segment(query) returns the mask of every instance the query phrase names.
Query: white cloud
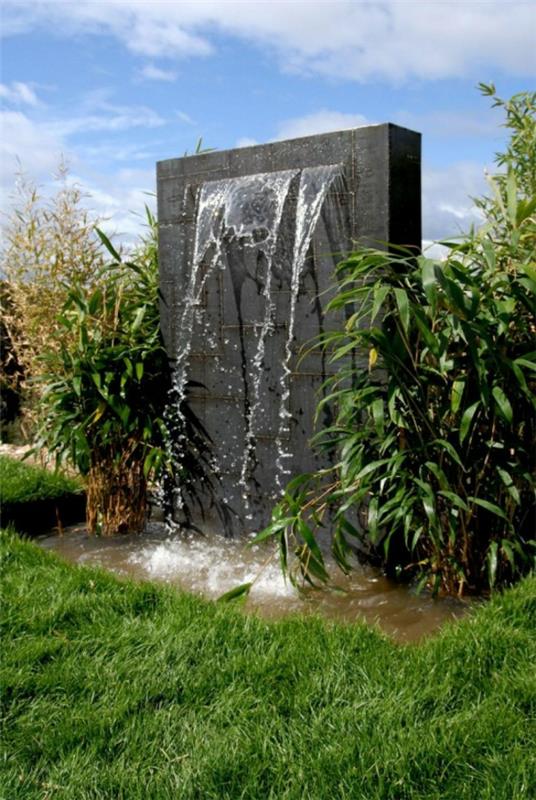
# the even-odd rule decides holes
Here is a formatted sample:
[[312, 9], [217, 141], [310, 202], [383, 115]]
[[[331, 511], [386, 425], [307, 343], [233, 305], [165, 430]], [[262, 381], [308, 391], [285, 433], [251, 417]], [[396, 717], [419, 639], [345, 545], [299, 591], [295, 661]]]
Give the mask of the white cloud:
[[185, 112], [180, 110], [175, 112], [175, 116], [181, 121], [189, 125], [195, 125], [195, 120], [191, 119], [193, 118]]
[[87, 196], [84, 198], [84, 202], [94, 216], [99, 218], [102, 229], [119, 243], [132, 244], [143, 231], [145, 220], [145, 204], [155, 213], [156, 202], [155, 197], [155, 174], [153, 169], [120, 169], [108, 175], [96, 174], [92, 176], [76, 175], [70, 179], [83, 186]]
[[39, 105], [39, 101], [32, 85], [23, 82], [15, 81], [9, 85], [0, 83], [0, 97], [10, 104], [19, 105], [26, 105], [34, 107]]
[[114, 36], [132, 51], [153, 58], [164, 57], [207, 56], [214, 50], [216, 33], [223, 33], [270, 48], [278, 57], [284, 69], [364, 82], [373, 79], [385, 79], [392, 82], [436, 79], [489, 73], [489, 67], [514, 75], [534, 75], [536, 68], [534, 57], [534, 8], [531, 2], [434, 2], [399, 2], [395, 0], [361, 3], [354, 0], [335, 0], [324, 2], [281, 0], [277, 3], [228, 0], [190, 0], [174, 3], [158, 0], [127, 3], [122, 0], [63, 2], [56, 0], [5, 0], [4, 11], [6, 35], [19, 33], [38, 26], [53, 29], [55, 34], [107, 33]]
[[[10, 195], [13, 190], [15, 175], [20, 172], [27, 174], [42, 187], [45, 194], [52, 190], [52, 178], [64, 157], [77, 173], [77, 181], [91, 196], [83, 201], [96, 215], [106, 218], [106, 230], [117, 232], [121, 240], [130, 241], [141, 230], [142, 220], [131, 212], [142, 213], [146, 202], [152, 205], [154, 201], [145, 193], [154, 191], [155, 176], [153, 163], [157, 156], [147, 148], [122, 139], [114, 135], [137, 127], [158, 128], [165, 124], [165, 120], [147, 107], [119, 106], [109, 103], [107, 90], [99, 90], [88, 95], [81, 107], [73, 110], [69, 118], [49, 118], [38, 121], [19, 110], [7, 110], [0, 113], [2, 136], [0, 147], [0, 186], [4, 211], [8, 211], [14, 201]], [[94, 131], [114, 134], [113, 140], [74, 144], [72, 137]], [[123, 169], [118, 167], [126, 162], [134, 163], [149, 159], [150, 169]], [[103, 174], [103, 162], [111, 169], [108, 174]]]
[[[179, 26], [168, 20], [165, 13], [151, 13], [150, 7], [147, 14], [135, 14], [132, 21], [131, 34], [126, 44], [133, 51], [148, 56], [184, 56], [188, 55], [201, 56], [209, 55], [212, 51], [212, 46], [207, 40], [189, 33]], [[172, 12], [173, 7], [171, 5], [167, 8]]]
[[441, 260], [445, 260], [449, 252], [449, 248], [435, 242], [429, 240], [423, 239], [422, 246], [422, 253], [427, 257], [432, 259]]
[[389, 120], [402, 126], [416, 130], [426, 135], [451, 139], [458, 137], [497, 138], [502, 117], [502, 113], [497, 109], [487, 109], [479, 112], [471, 111], [432, 111], [425, 113], [418, 113], [403, 111], [398, 111], [391, 114]]
[[81, 161], [85, 161], [90, 163], [95, 162], [101, 164], [104, 162], [130, 162], [151, 161], [155, 162], [159, 156], [157, 146], [157, 142], [151, 141], [151, 149], [137, 144], [121, 143], [110, 141], [102, 141], [98, 143], [89, 145], [78, 145], [76, 149]]
[[470, 199], [487, 193], [487, 185], [483, 166], [474, 162], [459, 162], [440, 169], [424, 165], [422, 179], [423, 239], [432, 241], [459, 236], [469, 229], [471, 225], [479, 225], [482, 221], [481, 214]]
[[160, 68], [152, 64], [147, 64], [140, 70], [140, 74], [144, 79], [165, 82], [175, 82], [177, 78], [177, 72]]
[[50, 130], [63, 137], [83, 132], [84, 133], [99, 131], [103, 132], [126, 131], [136, 128], [156, 128], [165, 124], [165, 120], [151, 109], [144, 107], [116, 108], [113, 113], [108, 113], [74, 116], [53, 121], [47, 124]]
[[281, 140], [294, 138], [363, 126], [372, 123], [362, 115], [338, 112], [324, 109], [302, 116], [285, 120], [279, 124], [276, 139]]
[[249, 137], [240, 137], [236, 142], [235, 147], [239, 148], [253, 146], [259, 144], [257, 140], [253, 138]]
[[7, 0], [4, 4], [4, 35], [15, 35], [37, 28], [50, 28], [57, 34], [68, 36], [88, 34], [106, 34], [114, 36], [133, 52], [152, 58], [166, 56], [178, 57], [209, 55], [212, 51], [212, 46], [208, 40], [188, 30], [180, 21], [180, 5], [174, 3], [142, 1], [133, 3], [122, 0], [108, 0], [104, 2], [84, 0], [74, 3], [63, 0]]
[[65, 143], [62, 138], [43, 126], [36, 123], [23, 113], [19, 111], [5, 111], [0, 113], [0, 127], [2, 131], [0, 146], [0, 184], [2, 188], [2, 193], [6, 198], [13, 185], [13, 177], [21, 168], [37, 180], [48, 178], [57, 168], [65, 149]]

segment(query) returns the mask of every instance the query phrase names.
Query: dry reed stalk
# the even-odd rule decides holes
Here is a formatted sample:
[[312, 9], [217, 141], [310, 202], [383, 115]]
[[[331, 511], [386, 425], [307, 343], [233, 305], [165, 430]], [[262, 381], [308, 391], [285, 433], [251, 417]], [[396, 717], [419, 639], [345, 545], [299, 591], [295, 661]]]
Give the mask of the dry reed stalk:
[[60, 165], [57, 177], [59, 188], [54, 197], [46, 198], [30, 180], [19, 174], [12, 211], [3, 225], [4, 244], [1, 255], [1, 270], [5, 278], [1, 317], [13, 354], [21, 370], [16, 376], [17, 386], [12, 387], [23, 394], [23, 433], [29, 438], [39, 415], [40, 379], [43, 372], [40, 356], [44, 350], [53, 351], [59, 348], [60, 340], [57, 316], [67, 296], [68, 287], [76, 283], [91, 285], [103, 262], [94, 230], [96, 222], [82, 206], [83, 194], [79, 187], [68, 184], [68, 172], [64, 165]]

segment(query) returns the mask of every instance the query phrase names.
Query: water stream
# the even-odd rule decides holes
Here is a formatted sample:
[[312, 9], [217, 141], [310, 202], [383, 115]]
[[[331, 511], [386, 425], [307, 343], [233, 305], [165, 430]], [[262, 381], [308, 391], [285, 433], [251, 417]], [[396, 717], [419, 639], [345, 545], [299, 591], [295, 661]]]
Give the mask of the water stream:
[[[250, 508], [252, 496], [274, 499], [281, 494], [290, 472], [286, 465], [292, 456], [292, 444], [290, 402], [292, 357], [295, 343], [296, 313], [302, 275], [320, 217], [330, 191], [337, 181], [342, 182], [342, 168], [339, 164], [250, 175], [205, 182], [195, 190], [197, 194], [192, 254], [177, 327], [177, 348], [170, 416], [180, 414], [177, 408], [185, 398], [192, 347], [197, 336], [203, 355], [211, 354], [212, 370], [220, 369], [219, 356], [212, 357], [210, 350], [217, 351], [214, 332], [218, 325], [204, 303], [204, 293], [219, 270], [226, 275], [226, 289], [233, 298], [238, 332], [232, 346], [240, 351], [241, 389], [244, 427], [237, 462], [233, 465], [241, 495], [242, 507], [239, 511], [245, 531], [255, 524]], [[263, 405], [263, 382], [267, 371], [266, 354], [268, 341], [275, 331], [276, 304], [273, 291], [288, 291], [288, 310], [284, 324], [286, 331], [278, 356], [276, 388], [272, 399], [277, 415], [274, 429], [270, 432], [274, 445], [273, 485], [261, 487], [254, 473], [261, 462], [257, 450], [257, 435], [260, 411]], [[244, 317], [252, 309], [244, 308], [245, 286], [256, 286], [256, 311], [253, 319]], [[227, 436], [227, 419], [211, 419], [215, 439], [224, 442]], [[170, 450], [179, 465], [187, 444], [179, 435], [170, 442]], [[227, 478], [215, 454], [214, 472], [222, 476], [224, 486]], [[179, 509], [183, 502], [178, 489]], [[225, 319], [224, 324], [234, 323], [234, 319]]]
[[280, 382], [280, 395], [279, 424], [276, 440], [277, 457], [276, 466], [276, 484], [280, 493], [284, 492], [285, 484], [291, 475], [285, 464], [285, 459], [290, 459], [293, 455], [283, 443], [290, 432], [289, 426], [291, 415], [289, 410], [291, 363], [296, 317], [296, 309], [300, 287], [300, 278], [326, 196], [336, 178], [341, 178], [341, 165], [331, 165], [307, 168], [301, 170], [295, 221], [295, 236], [291, 269], [289, 321], [282, 364], [282, 372]]

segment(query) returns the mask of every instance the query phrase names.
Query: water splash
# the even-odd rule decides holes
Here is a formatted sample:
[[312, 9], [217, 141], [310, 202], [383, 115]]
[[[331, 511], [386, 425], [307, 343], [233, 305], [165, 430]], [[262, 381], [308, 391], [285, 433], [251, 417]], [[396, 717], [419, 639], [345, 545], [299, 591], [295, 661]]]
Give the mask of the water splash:
[[451, 599], [433, 599], [427, 595], [416, 596], [406, 587], [393, 583], [370, 567], [358, 566], [347, 579], [334, 569], [333, 577], [344, 593], [309, 591], [300, 595], [284, 577], [279, 568], [277, 558], [267, 563], [272, 549], [268, 546], [245, 547], [243, 540], [225, 538], [209, 531], [206, 536], [184, 535], [169, 541], [160, 523], [149, 523], [145, 533], [118, 537], [97, 537], [88, 535], [83, 526], [67, 529], [62, 536], [55, 535], [37, 540], [45, 549], [52, 550], [73, 563], [99, 566], [120, 575], [137, 579], [161, 581], [214, 599], [240, 584], [255, 581], [244, 608], [271, 618], [284, 616], [292, 612], [321, 614], [326, 617], [350, 622], [360, 619], [379, 623], [385, 631], [402, 641], [411, 641], [434, 632], [445, 622], [466, 612], [469, 606]]
[[243, 583], [253, 582], [252, 593], [252, 600], [273, 600], [287, 598], [298, 598], [297, 591], [283, 576], [276, 559], [263, 567], [261, 558], [256, 556], [256, 552], [248, 553], [243, 546], [239, 548], [228, 540], [220, 538], [210, 539], [191, 536], [168, 542], [152, 543], [131, 554], [128, 559], [131, 564], [139, 566], [144, 573], [152, 579], [171, 581], [177, 580], [177, 576], [189, 575], [188, 585], [191, 591], [198, 592], [214, 599]]

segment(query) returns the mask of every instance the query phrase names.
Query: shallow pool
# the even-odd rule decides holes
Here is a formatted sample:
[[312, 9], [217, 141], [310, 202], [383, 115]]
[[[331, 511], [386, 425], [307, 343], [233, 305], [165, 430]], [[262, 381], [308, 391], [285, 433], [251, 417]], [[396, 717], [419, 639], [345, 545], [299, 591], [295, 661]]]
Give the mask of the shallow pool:
[[62, 536], [52, 535], [38, 539], [40, 545], [74, 563], [99, 566], [122, 576], [161, 581], [214, 599], [240, 584], [255, 581], [244, 606], [245, 610], [270, 618], [276, 618], [295, 612], [309, 614], [318, 613], [331, 619], [350, 622], [359, 619], [378, 624], [382, 630], [399, 641], [410, 642], [435, 632], [446, 622], [467, 612], [469, 605], [453, 599], [433, 598], [426, 594], [417, 595], [410, 589], [386, 578], [370, 566], [358, 565], [350, 577], [345, 577], [340, 571], [333, 569], [333, 578], [338, 590], [306, 590], [300, 593], [282, 576], [277, 555], [272, 546], [252, 545], [242, 540], [230, 540], [217, 535], [181, 534], [170, 537], [161, 523], [150, 523], [144, 534], [113, 537], [97, 537], [88, 535], [83, 525], [67, 529]]

